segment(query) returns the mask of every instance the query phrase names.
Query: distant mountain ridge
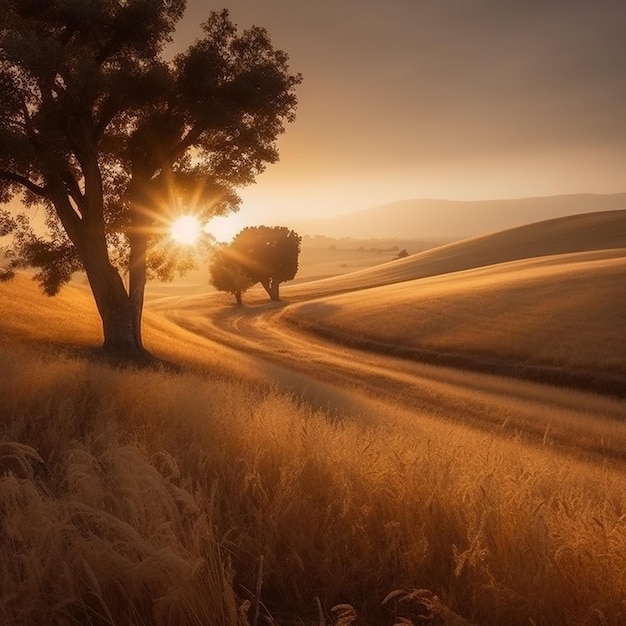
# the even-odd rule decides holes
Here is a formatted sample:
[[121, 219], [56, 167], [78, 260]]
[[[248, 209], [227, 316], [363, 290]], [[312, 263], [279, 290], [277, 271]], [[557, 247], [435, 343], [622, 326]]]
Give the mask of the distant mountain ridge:
[[463, 201], [434, 199], [414, 199], [390, 203], [329, 218], [296, 220], [290, 226], [302, 235], [324, 235], [333, 237], [373, 238], [388, 237], [448, 240], [466, 238], [568, 215], [620, 209], [626, 209], [626, 193], [610, 194], [577, 194], [507, 199]]

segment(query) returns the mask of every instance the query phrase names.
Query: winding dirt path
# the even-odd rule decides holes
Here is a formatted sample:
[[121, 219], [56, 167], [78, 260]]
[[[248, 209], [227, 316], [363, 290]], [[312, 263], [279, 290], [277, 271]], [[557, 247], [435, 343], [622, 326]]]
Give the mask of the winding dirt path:
[[298, 394], [308, 401], [326, 408], [356, 408], [372, 401], [407, 410], [418, 416], [423, 415], [496, 433], [517, 434], [528, 440], [569, 454], [626, 464], [626, 402], [615, 398], [520, 380], [428, 364], [352, 348], [295, 328], [282, 318], [289, 304], [257, 304], [241, 308], [225, 306], [223, 301], [209, 296], [201, 302], [159, 305], [160, 312], [182, 327], [247, 355], [256, 378]]

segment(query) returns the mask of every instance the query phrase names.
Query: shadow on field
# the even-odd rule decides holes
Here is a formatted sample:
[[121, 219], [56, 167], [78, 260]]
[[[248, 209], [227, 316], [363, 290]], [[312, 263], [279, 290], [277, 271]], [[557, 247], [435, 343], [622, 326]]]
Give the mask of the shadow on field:
[[142, 354], [113, 353], [105, 351], [101, 346], [91, 346], [62, 344], [49, 344], [48, 347], [56, 354], [61, 354], [72, 359], [84, 360], [90, 363], [107, 365], [116, 369], [145, 370], [160, 371], [172, 373], [182, 373], [190, 368], [156, 356], [147, 351]]
[[574, 389], [602, 394], [619, 398], [626, 398], [626, 373], [622, 371], [599, 370], [576, 368], [570, 368], [563, 366], [522, 362], [487, 355], [444, 352], [386, 343], [358, 336], [303, 319], [294, 315], [284, 314], [281, 319], [289, 325], [300, 330], [331, 340], [335, 343], [353, 348], [430, 364], [512, 378], [517, 378], [548, 385], [570, 387]]

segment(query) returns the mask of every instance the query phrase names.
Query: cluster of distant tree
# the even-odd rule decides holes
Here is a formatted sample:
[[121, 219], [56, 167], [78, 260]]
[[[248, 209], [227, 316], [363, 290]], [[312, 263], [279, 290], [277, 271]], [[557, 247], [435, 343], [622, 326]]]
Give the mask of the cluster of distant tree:
[[253, 285], [260, 283], [273, 301], [279, 301], [279, 284], [294, 279], [298, 269], [298, 261], [302, 239], [296, 232], [285, 227], [275, 227], [259, 226], [244, 228], [229, 245], [222, 245], [214, 251], [209, 268], [211, 284], [218, 290], [233, 294], [238, 304], [242, 305], [242, 294]]

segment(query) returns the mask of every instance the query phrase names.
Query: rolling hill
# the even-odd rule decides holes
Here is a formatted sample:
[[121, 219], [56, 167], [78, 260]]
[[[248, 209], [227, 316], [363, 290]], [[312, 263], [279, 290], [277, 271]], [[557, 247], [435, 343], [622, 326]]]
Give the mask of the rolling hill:
[[286, 285], [282, 293], [288, 298], [303, 299], [378, 286], [528, 258], [571, 253], [622, 248], [626, 246], [626, 209], [568, 216], [522, 226], [449, 244], [353, 273], [298, 285]]
[[[368, 348], [443, 363], [504, 373], [511, 364], [561, 368], [569, 371], [568, 376], [558, 374], [553, 380], [573, 378], [573, 370], [585, 371], [595, 379], [600, 372], [618, 374], [622, 385], [626, 384], [626, 249], [618, 249], [539, 257], [413, 280], [314, 300], [290, 306], [284, 315], [291, 322], [342, 341]], [[551, 380], [546, 371], [535, 373], [543, 380]], [[470, 360], [459, 355], [473, 355]]]
[[[44, 297], [26, 273], [0, 286], [0, 502], [3, 512], [0, 539], [0, 615], [11, 624], [244, 624], [258, 608], [261, 623], [298, 624], [340, 623], [357, 615], [361, 624], [409, 623], [407, 615], [436, 624], [523, 624], [568, 625], [623, 622], [625, 409], [623, 401], [458, 371], [427, 367], [320, 341], [280, 323], [281, 310], [307, 308], [317, 324], [320, 314], [348, 314], [354, 332], [365, 323], [397, 332], [395, 343], [426, 333], [440, 342], [446, 333], [491, 347], [488, 330], [531, 330], [553, 312], [555, 335], [579, 345], [585, 332], [595, 340], [582, 348], [590, 353], [609, 347], [623, 356], [624, 310], [624, 248], [618, 249], [625, 216], [597, 214], [473, 240], [359, 273], [366, 290], [304, 304], [227, 307], [217, 295], [170, 299], [187, 320], [193, 311], [210, 332], [188, 332], [154, 310], [146, 312], [147, 347], [183, 366], [179, 370], [111, 367], [91, 357], [101, 332], [89, 291], [69, 285], [54, 299]], [[279, 342], [317, 376], [301, 375], [308, 389], [330, 378], [342, 405], [322, 387], [325, 406], [311, 406], [305, 396], [280, 393], [272, 346]], [[255, 342], [264, 358], [212, 341], [216, 310], [224, 321], [223, 332]], [[599, 328], [580, 325], [580, 312], [592, 323], [603, 325], [607, 340], [597, 345]], [[331, 289], [356, 282], [354, 276], [316, 283]], [[524, 334], [499, 336], [520, 348]], [[271, 382], [262, 389], [244, 382], [254, 377]], [[482, 262], [490, 264], [460, 272], [457, 268]], [[400, 281], [376, 289], [375, 280]], [[474, 416], [484, 417], [483, 429], [475, 427]], [[423, 272], [439, 275], [410, 280]], [[423, 326], [428, 317], [440, 327]]]
[[494, 200], [460, 201], [433, 199], [414, 199], [386, 204], [329, 218], [294, 221], [292, 225], [300, 234], [318, 234], [336, 237], [394, 237], [451, 241], [515, 227], [521, 225], [575, 214], [620, 209], [626, 209], [626, 193], [611, 194], [579, 194]]
[[[0, 345], [11, 346], [17, 349], [21, 346], [54, 354], [91, 358], [95, 356], [97, 361], [108, 360], [99, 350], [102, 342], [102, 328], [91, 293], [87, 288], [70, 284], [63, 287], [56, 297], [46, 297], [30, 274], [17, 272], [15, 278], [8, 282], [0, 282]], [[259, 378], [245, 356], [216, 343], [210, 339], [187, 331], [157, 313], [147, 310], [144, 314], [144, 342], [147, 349], [160, 358], [182, 367], [230, 375], [256, 382]]]
[[[445, 364], [504, 372], [514, 365], [512, 374], [520, 374], [519, 367], [541, 368], [529, 374], [540, 379], [615, 389], [626, 383], [626, 210], [573, 216], [537, 223], [449, 245], [349, 275], [293, 287], [293, 294], [308, 301], [289, 306], [282, 316], [287, 322], [351, 345]], [[311, 299], [316, 290], [318, 294], [344, 290], [349, 293]]]

